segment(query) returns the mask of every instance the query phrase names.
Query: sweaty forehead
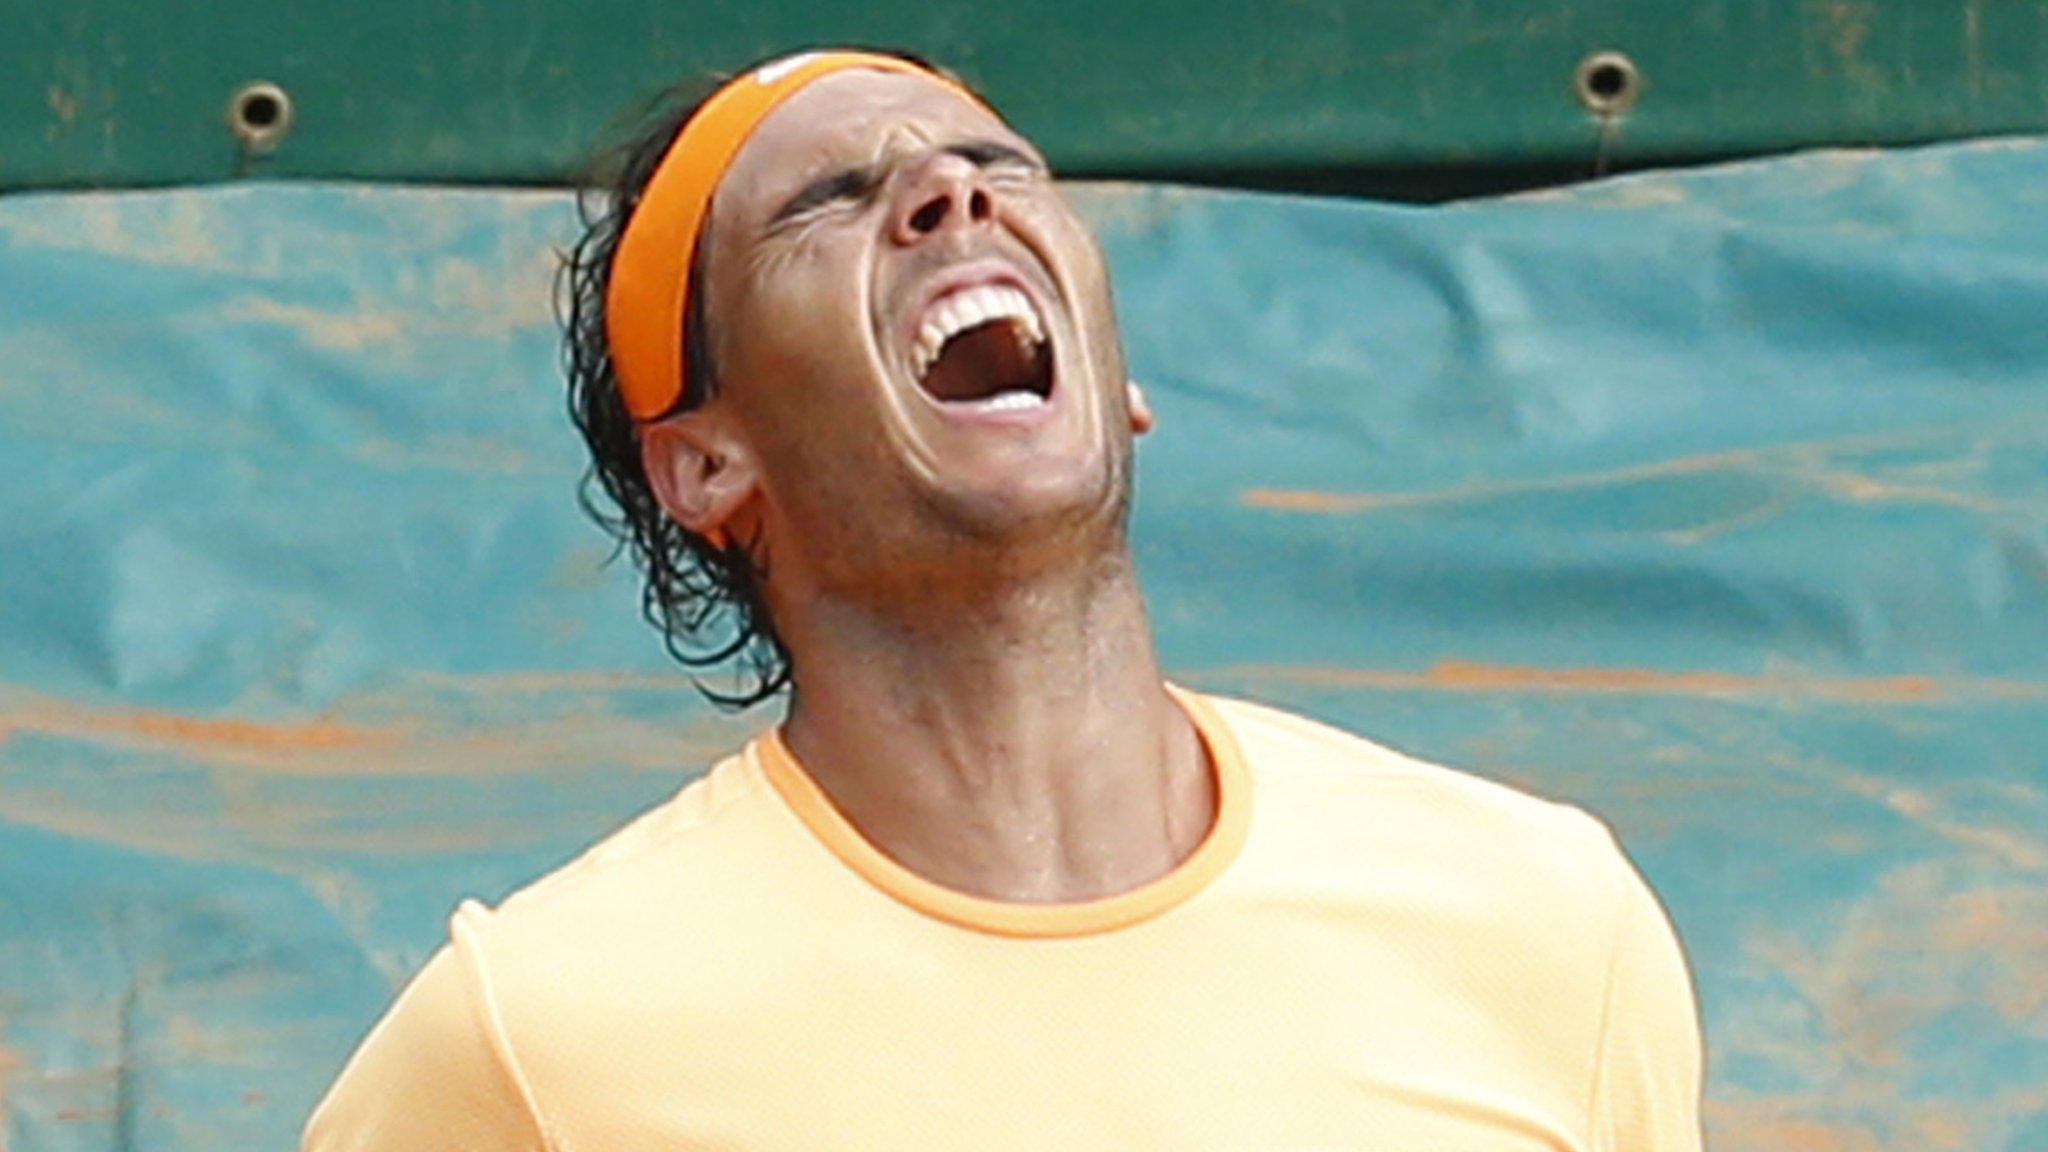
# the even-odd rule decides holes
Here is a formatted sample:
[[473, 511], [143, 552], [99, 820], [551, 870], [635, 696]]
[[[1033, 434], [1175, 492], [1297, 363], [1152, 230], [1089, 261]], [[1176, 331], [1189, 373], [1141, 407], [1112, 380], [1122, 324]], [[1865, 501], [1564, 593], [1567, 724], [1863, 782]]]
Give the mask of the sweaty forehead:
[[1014, 135], [984, 108], [929, 76], [851, 69], [820, 78], [793, 95], [762, 120], [734, 158], [713, 198], [714, 215], [736, 224], [762, 220], [784, 198], [812, 180], [849, 165], [864, 165], [881, 158], [895, 142], [926, 142], [964, 136], [1010, 138]]

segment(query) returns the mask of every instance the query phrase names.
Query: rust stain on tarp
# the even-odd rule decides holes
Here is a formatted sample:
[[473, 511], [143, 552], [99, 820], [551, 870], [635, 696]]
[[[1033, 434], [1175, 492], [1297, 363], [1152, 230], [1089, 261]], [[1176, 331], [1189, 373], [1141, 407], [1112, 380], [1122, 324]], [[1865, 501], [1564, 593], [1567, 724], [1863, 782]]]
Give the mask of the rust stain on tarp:
[[1285, 681], [1304, 684], [1395, 691], [1668, 696], [1715, 698], [1807, 698], [1860, 703], [1935, 703], [1983, 699], [2006, 700], [2048, 699], [2048, 683], [2014, 680], [1943, 678], [1918, 675], [1867, 677], [1830, 677], [1606, 667], [1552, 667], [1502, 665], [1446, 659], [1420, 671], [1312, 665], [1241, 665], [1211, 669], [1205, 674], [1215, 678]]
[[387, 748], [396, 742], [399, 734], [365, 729], [324, 720], [290, 723], [200, 717], [140, 709], [99, 710], [53, 702], [0, 710], [0, 741], [17, 732], [36, 732], [98, 741], [109, 740], [195, 750], [327, 751]]
[[14, 1071], [32, 1066], [20, 1052], [4, 1043], [0, 1043], [0, 1152], [6, 1152], [6, 1134], [10, 1127], [9, 1093], [9, 1081]]
[[2034, 1146], [1994, 1142], [2002, 1128], [2048, 1112], [2048, 1087], [2021, 1087], [1964, 1099], [1940, 1095], [1928, 1096], [1882, 1076], [1876, 1079], [1844, 1081], [1832, 1077], [1826, 1088], [1806, 1093], [1715, 1092], [1702, 1099], [1702, 1111], [1709, 1147], [1724, 1152], [1889, 1152], [1894, 1149], [1912, 1149], [1918, 1152], [1973, 1152], [1995, 1148], [2031, 1152]]
[[2047, 892], [2028, 880], [1986, 887], [1979, 868], [1957, 859], [1932, 859], [1883, 872], [1871, 888], [1847, 898], [1833, 930], [1811, 940], [1805, 927], [1768, 929], [1746, 943], [1749, 956], [1796, 988], [1799, 1021], [1732, 1015], [1717, 1030], [1709, 1057], [1722, 1062], [1736, 1055], [1782, 1067], [1782, 1077], [1811, 1086], [1801, 1093], [1714, 1093], [1703, 1103], [1713, 1148], [1821, 1150], [1867, 1148], [2020, 1148], [2006, 1142], [2014, 1125], [2048, 1111], [2048, 1086], [2031, 1084], [1971, 1095], [1966, 1102], [1922, 1088], [1930, 1055], [1943, 1051], [1950, 1023], [1988, 1010], [2025, 1031], [2038, 1031], [2048, 992], [2039, 957], [2048, 941]]
[[475, 693], [531, 695], [570, 692], [586, 693], [623, 691], [681, 694], [691, 691], [689, 679], [671, 674], [655, 674], [601, 670], [555, 671], [520, 670], [514, 671], [457, 675], [425, 671], [413, 674], [408, 680], [419, 687]]
[[103, 718], [108, 728], [148, 738], [163, 739], [181, 743], [218, 744], [266, 748], [360, 748], [389, 745], [393, 734], [373, 732], [325, 721], [295, 724], [210, 719], [162, 713], [137, 712]]
[[2015, 428], [1930, 428], [1909, 432], [1786, 443], [1768, 447], [1693, 454], [1635, 464], [1556, 475], [1462, 483], [1432, 490], [1347, 492], [1263, 487], [1246, 488], [1238, 495], [1241, 505], [1272, 511], [1340, 515], [1464, 504], [1504, 498], [1613, 488], [1697, 475], [1743, 471], [1792, 491], [1804, 491], [1844, 503], [1925, 505], [1983, 512], [1999, 511], [2001, 502], [1986, 495], [1928, 484], [1925, 465], [1892, 470], [1892, 475], [1874, 475], [1853, 465], [1855, 453], [1955, 443], [1963, 458], [1942, 463], [1946, 466], [1976, 467], [1993, 442], [2038, 444], [2039, 432]]
[[[2048, 985], [2036, 961], [2048, 939], [2048, 893], [2031, 881], [1985, 886], [1980, 868], [1954, 858], [1904, 864], [1881, 875], [1876, 883], [1841, 900], [1842, 911], [1819, 919], [1830, 928], [1816, 937], [1809, 928], [1771, 927], [1752, 936], [1745, 949], [1756, 967], [1789, 982], [1805, 1017], [1790, 1036], [1786, 1023], [1736, 1017], [1719, 1034], [1722, 1058], [1769, 1059], [1804, 1081], [1839, 1083], [1841, 1092], [1824, 1102], [1853, 1114], [1884, 1116], [1922, 1138], [1899, 1147], [1942, 1147], [1970, 1135], [1945, 1126], [1946, 1108], [1900, 1112], [1896, 1105], [1911, 1098], [1950, 1021], [1995, 1013], [2022, 1033], [2038, 1029], [2048, 998]], [[2000, 1099], [1973, 1099], [1968, 1108], [1981, 1121], [2036, 1114], [2048, 1105], [2048, 1090], [2027, 1086]], [[1814, 1118], [1813, 1102], [1782, 1101], [1804, 1121]], [[1763, 1126], [1786, 1118], [1766, 1114], [1747, 1117]]]
[[[35, 733], [93, 744], [167, 753], [188, 761], [261, 773], [300, 776], [356, 776], [426, 774], [499, 775], [594, 759], [630, 770], [691, 771], [741, 744], [756, 725], [746, 720], [708, 714], [681, 697], [689, 687], [672, 679], [634, 676], [513, 674], [502, 677], [425, 677], [402, 688], [350, 697], [334, 709], [354, 722], [326, 716], [294, 722], [191, 716], [169, 711], [92, 706], [11, 686], [0, 686], [0, 748], [11, 735]], [[604, 697], [618, 693], [670, 692], [680, 695], [672, 719], [617, 714]], [[559, 696], [552, 710], [536, 706], [535, 697]]]
[[1702, 1106], [1711, 1148], [1739, 1152], [1882, 1152], [1908, 1147], [1923, 1152], [1965, 1152], [1983, 1145], [1958, 1139], [1958, 1134], [1976, 1132], [1976, 1127], [1954, 1105], [1924, 1104], [1912, 1109], [1913, 1119], [1893, 1125], [1863, 1120], [1870, 1110], [1857, 1109], [1857, 1118], [1819, 1118], [1812, 1113], [1837, 1110], [1830, 1102], [1773, 1098], [1757, 1102], [1708, 1099]]
[[1638, 465], [1551, 477], [1465, 484], [1438, 490], [1406, 492], [1333, 492], [1263, 488], [1247, 489], [1239, 497], [1246, 506], [1282, 511], [1345, 514], [1454, 503], [1534, 492], [1581, 489], [1725, 470], [1757, 463], [1761, 455], [1752, 449], [1693, 455]]
[[[338, 852], [389, 858], [528, 847], [681, 785], [736, 749], [758, 726], [753, 719], [716, 715], [687, 699], [686, 679], [592, 672], [423, 677], [344, 699], [327, 718], [299, 723], [272, 723], [93, 705], [0, 684], [0, 723], [19, 734], [112, 751], [111, 771], [148, 779], [158, 803], [109, 805], [49, 784], [33, 772], [0, 793], [0, 817], [19, 825], [189, 860], [237, 860], [267, 867], [311, 853]], [[607, 782], [549, 818], [492, 804], [429, 821], [389, 819], [389, 794], [353, 783], [402, 777], [502, 781], [478, 785], [514, 797], [565, 788], [566, 773], [601, 773]], [[0, 776], [55, 752], [18, 742], [0, 749]], [[329, 885], [319, 891], [332, 906], [351, 903]]]

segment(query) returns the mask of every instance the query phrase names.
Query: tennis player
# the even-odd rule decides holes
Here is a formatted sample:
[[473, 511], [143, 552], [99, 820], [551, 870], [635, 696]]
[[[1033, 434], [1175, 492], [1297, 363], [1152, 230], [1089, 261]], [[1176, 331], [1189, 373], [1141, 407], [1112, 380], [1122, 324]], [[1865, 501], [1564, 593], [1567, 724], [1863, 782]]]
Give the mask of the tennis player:
[[854, 1152], [1160, 1150], [1451, 1152], [1697, 1152], [1703, 1056], [1697, 999], [1674, 926], [1607, 826], [1593, 815], [1270, 708], [1188, 690], [1163, 679], [1127, 538], [1134, 442], [1154, 417], [1125, 368], [1103, 256], [1033, 147], [960, 80], [907, 56], [826, 50], [754, 67], [649, 131], [628, 154], [567, 271], [571, 407], [593, 453], [594, 505], [643, 566], [650, 614], [685, 658], [730, 658], [755, 677], [734, 698], [788, 697], [782, 721], [562, 867], [493, 906], [462, 900], [441, 946], [362, 1042], [307, 1124], [306, 1152]]

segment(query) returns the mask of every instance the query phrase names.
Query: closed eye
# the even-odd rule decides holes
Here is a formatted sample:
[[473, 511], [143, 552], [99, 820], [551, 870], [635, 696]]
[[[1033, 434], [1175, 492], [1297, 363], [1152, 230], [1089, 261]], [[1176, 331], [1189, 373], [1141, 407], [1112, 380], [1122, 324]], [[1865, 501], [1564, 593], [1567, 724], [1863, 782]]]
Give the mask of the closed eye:
[[998, 141], [976, 140], [954, 144], [947, 150], [985, 169], [1014, 168], [1037, 174], [1045, 171], [1042, 163], [1024, 152]]
[[[808, 184], [780, 207], [769, 221], [766, 231], [772, 233], [831, 204], [843, 201], [865, 201], [881, 188], [886, 170], [880, 165], [836, 171]], [[993, 175], [1035, 177], [1047, 174], [1045, 165], [1030, 154], [1000, 142], [989, 140], [969, 140], [949, 145], [946, 150], [967, 160]]]
[[845, 200], [865, 200], [880, 187], [880, 172], [872, 167], [846, 170], [828, 175], [807, 185], [777, 210], [767, 226], [771, 232], [794, 220], [832, 203]]

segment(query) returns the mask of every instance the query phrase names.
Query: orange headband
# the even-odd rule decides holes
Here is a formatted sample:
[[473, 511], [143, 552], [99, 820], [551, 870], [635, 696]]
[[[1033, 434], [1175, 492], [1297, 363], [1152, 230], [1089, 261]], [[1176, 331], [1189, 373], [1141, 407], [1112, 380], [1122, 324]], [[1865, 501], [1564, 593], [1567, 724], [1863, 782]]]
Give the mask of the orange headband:
[[606, 321], [612, 360], [626, 408], [636, 420], [648, 420], [667, 412], [683, 394], [687, 364], [684, 331], [690, 269], [702, 224], [716, 188], [735, 155], [767, 115], [811, 81], [834, 72], [859, 68], [930, 76], [980, 104], [974, 95], [924, 66], [897, 57], [854, 51], [819, 51], [782, 58], [733, 79], [711, 96], [689, 120], [645, 187], [615, 253], [606, 296]]

